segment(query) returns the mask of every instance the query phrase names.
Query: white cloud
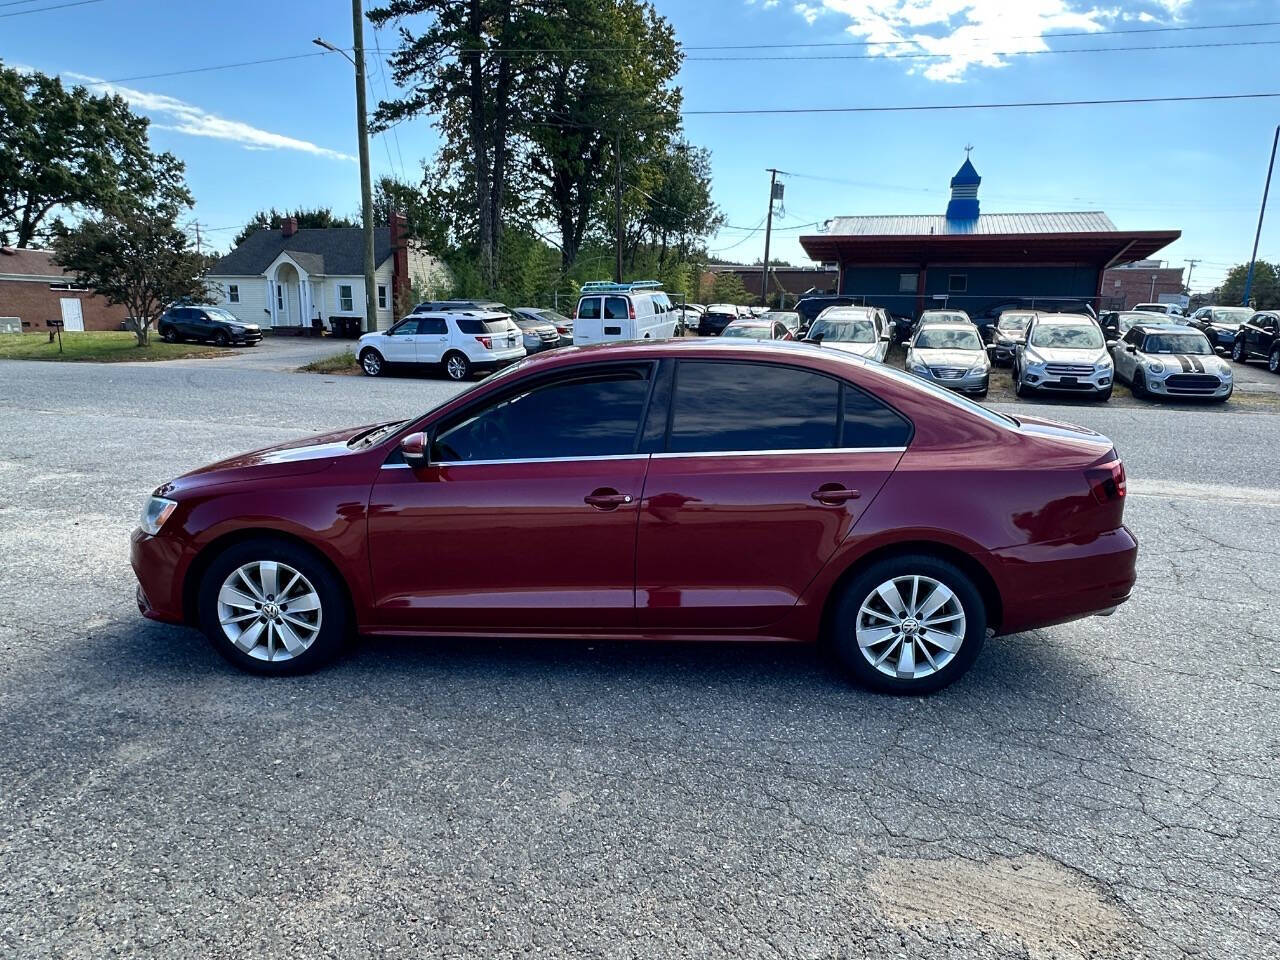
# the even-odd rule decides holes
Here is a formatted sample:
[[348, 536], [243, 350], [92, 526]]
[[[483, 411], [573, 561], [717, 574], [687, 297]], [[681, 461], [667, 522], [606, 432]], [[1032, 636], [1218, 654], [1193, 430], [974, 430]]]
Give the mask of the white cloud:
[[1142, 0], [1119, 3], [1106, 7], [1095, 6], [1090, 0], [815, 0], [821, 7], [800, 1], [793, 9], [811, 25], [823, 13], [839, 14], [850, 20], [845, 32], [870, 43], [866, 51], [873, 55], [933, 54], [929, 59], [903, 59], [909, 70], [937, 82], [962, 82], [971, 68], [999, 69], [1010, 65], [1003, 53], [1034, 53], [1050, 49], [1043, 35], [1058, 32], [1100, 31], [1118, 19], [1176, 19], [1192, 0]]
[[347, 154], [320, 146], [312, 142], [261, 129], [242, 122], [224, 118], [181, 100], [166, 95], [145, 92], [105, 82], [97, 78], [75, 73], [65, 73], [67, 77], [93, 85], [97, 88], [123, 97], [135, 109], [154, 118], [156, 128], [236, 143], [249, 150], [292, 150], [332, 159], [354, 162], [355, 158]]

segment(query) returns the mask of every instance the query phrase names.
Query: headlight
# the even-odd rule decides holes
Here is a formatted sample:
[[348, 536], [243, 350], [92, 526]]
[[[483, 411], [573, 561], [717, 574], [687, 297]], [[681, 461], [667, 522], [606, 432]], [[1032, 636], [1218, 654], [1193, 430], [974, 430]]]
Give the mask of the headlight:
[[1165, 365], [1162, 361], [1156, 360], [1151, 360], [1147, 362], [1147, 368], [1149, 372], [1156, 374], [1162, 374], [1165, 370]]
[[1030, 349], [1024, 350], [1023, 358], [1025, 363], [1031, 365], [1042, 365], [1046, 362], [1042, 357]]
[[1219, 373], [1222, 380], [1232, 380], [1232, 370], [1230, 366], [1224, 364]]
[[245, 328], [242, 326], [234, 325], [230, 328], [232, 333], [241, 334], [245, 333]]
[[987, 372], [987, 368], [983, 365], [977, 365], [968, 370], [968, 375], [981, 375]]
[[149, 535], [156, 535], [175, 509], [178, 504], [174, 501], [152, 495], [145, 503], [140, 516], [140, 528]]

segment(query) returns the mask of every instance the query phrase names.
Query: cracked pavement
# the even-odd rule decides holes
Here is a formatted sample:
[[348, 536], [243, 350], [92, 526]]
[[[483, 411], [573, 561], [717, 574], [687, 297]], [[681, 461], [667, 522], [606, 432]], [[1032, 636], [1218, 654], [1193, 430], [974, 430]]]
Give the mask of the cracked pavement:
[[891, 699], [853, 687], [812, 648], [365, 639], [333, 667], [305, 678], [266, 680], [233, 672], [195, 632], [142, 621], [135, 609], [126, 541], [145, 493], [171, 476], [220, 456], [318, 430], [417, 412], [455, 389], [435, 379], [323, 377], [193, 364], [122, 367], [0, 362], [0, 956], [26, 957], [750, 956], [755, 957], [1273, 957], [1280, 938], [1280, 618], [1274, 602], [1280, 555], [1280, 414], [1197, 408], [1036, 407], [1035, 413], [1094, 425], [1116, 441], [1134, 486], [1125, 517], [1142, 544], [1135, 598], [1115, 614], [989, 642], [969, 677], [930, 699]]

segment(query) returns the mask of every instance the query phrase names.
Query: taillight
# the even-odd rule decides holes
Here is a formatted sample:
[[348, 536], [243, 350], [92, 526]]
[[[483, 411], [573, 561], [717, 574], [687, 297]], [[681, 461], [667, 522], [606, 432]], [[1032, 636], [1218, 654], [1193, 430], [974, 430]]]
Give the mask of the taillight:
[[628, 309], [629, 319], [636, 320], [636, 316], [634, 308], [634, 304], [630, 301], [628, 301]]
[[570, 332], [568, 326], [561, 325], [557, 325], [556, 329], [559, 334], [567, 334]]
[[476, 340], [480, 342], [485, 349], [492, 349], [492, 337], [488, 336], [476, 336]]
[[1085, 470], [1085, 474], [1095, 500], [1103, 504], [1123, 499], [1126, 494], [1126, 476], [1123, 464], [1120, 459]]

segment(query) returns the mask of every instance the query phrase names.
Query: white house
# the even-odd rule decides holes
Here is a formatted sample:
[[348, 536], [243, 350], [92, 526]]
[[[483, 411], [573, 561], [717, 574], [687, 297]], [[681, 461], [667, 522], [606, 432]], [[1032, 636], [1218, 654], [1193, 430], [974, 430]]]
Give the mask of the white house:
[[[295, 218], [287, 219], [280, 229], [265, 228], [256, 232], [212, 266], [207, 276], [215, 292], [216, 302], [243, 321], [285, 332], [311, 328], [318, 319], [328, 328], [335, 317], [365, 317], [364, 249], [362, 228], [298, 228]], [[394, 323], [396, 303], [408, 304], [411, 289], [433, 291], [449, 282], [448, 268], [403, 238], [404, 218], [396, 215], [388, 226], [374, 229], [377, 328], [384, 329]]]

